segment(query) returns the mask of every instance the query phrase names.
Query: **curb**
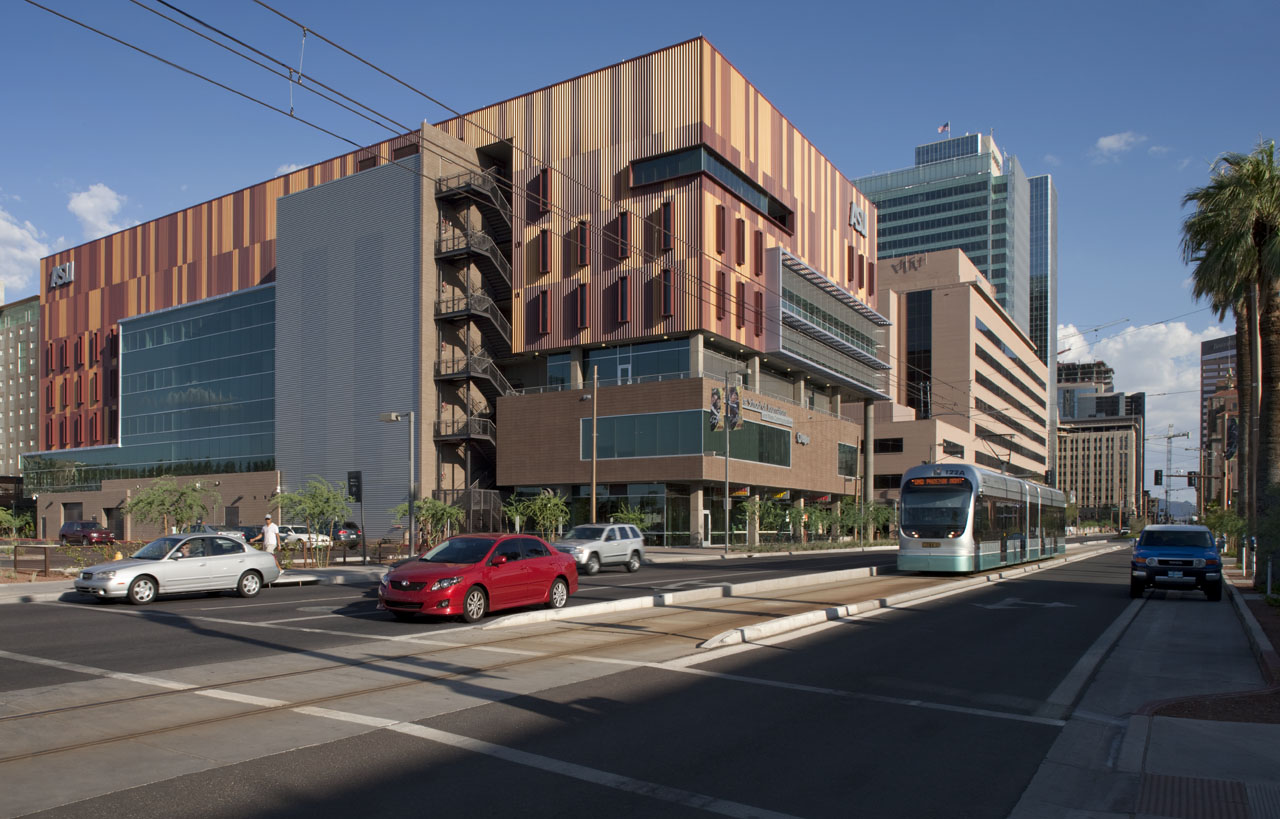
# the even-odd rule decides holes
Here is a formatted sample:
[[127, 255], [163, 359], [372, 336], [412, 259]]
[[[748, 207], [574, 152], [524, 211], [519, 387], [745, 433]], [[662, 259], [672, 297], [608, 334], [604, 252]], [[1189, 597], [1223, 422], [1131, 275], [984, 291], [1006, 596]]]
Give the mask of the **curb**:
[[482, 626], [484, 630], [504, 627], [517, 626], [646, 608], [659, 608], [724, 597], [731, 597], [737, 594], [839, 582], [873, 576], [876, 568], [868, 567], [834, 572], [797, 576], [750, 582], [735, 586], [726, 584], [704, 588], [610, 601], [566, 608], [531, 611], [506, 616]]
[[[618, 600], [559, 609], [527, 612], [507, 616], [482, 626], [483, 630], [563, 620], [635, 609], [664, 607], [717, 598], [804, 586], [830, 585], [850, 580], [875, 576], [875, 567], [868, 567], [758, 581]], [[1124, 545], [1110, 545], [1068, 557], [1057, 557], [1034, 564], [1012, 567], [1000, 572], [975, 578], [961, 578], [944, 584], [888, 597], [817, 610], [789, 616], [758, 625], [727, 631], [700, 644], [699, 648], [711, 648], [745, 642], [872, 610], [923, 598], [943, 595], [1084, 559], [1128, 547]]]
[[1233, 606], [1244, 627], [1251, 649], [1268, 685], [1274, 687], [1280, 684], [1280, 655], [1272, 644], [1245, 602], [1245, 593], [1240, 591], [1233, 582], [1228, 585]]

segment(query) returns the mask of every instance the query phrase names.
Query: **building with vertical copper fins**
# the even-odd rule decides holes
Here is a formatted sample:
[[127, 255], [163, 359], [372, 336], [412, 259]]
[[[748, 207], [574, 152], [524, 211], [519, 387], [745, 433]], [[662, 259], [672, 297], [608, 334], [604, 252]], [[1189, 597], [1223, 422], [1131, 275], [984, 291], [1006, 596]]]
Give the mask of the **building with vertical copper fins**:
[[[555, 491], [571, 499], [574, 523], [605, 517], [625, 504], [646, 513], [649, 540], [667, 545], [724, 541], [727, 508], [732, 539], [756, 538], [741, 501], [757, 499], [800, 506], [865, 495], [870, 454], [862, 443], [874, 400], [888, 398], [887, 321], [877, 310], [876, 213], [868, 199], [715, 49], [700, 37], [499, 103], [52, 256], [44, 261], [41, 450], [23, 459], [48, 532], [73, 515], [110, 522], [124, 537], [141, 530], [120, 511], [143, 480], [170, 473], [219, 486], [215, 519], [258, 521], [278, 492], [298, 489], [313, 474], [340, 484], [348, 471], [362, 471], [366, 530], [376, 536], [411, 490], [462, 506], [470, 529], [499, 528], [502, 495]], [[412, 419], [410, 425], [380, 425], [384, 413]]]

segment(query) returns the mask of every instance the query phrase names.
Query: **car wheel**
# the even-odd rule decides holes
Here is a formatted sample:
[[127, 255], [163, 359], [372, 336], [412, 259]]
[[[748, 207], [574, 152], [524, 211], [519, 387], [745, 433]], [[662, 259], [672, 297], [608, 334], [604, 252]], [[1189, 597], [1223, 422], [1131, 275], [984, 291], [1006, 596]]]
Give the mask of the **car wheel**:
[[64, 536], [60, 538], [60, 545], [65, 548], [70, 544], [67, 537]]
[[1131, 580], [1129, 592], [1129, 596], [1132, 598], [1139, 598], [1143, 596], [1145, 585], [1143, 582], [1135, 580]]
[[625, 565], [626, 572], [633, 573], [640, 569], [641, 562], [639, 554], [633, 551]]
[[549, 591], [547, 607], [553, 609], [558, 609], [562, 608], [566, 605], [569, 594], [567, 583], [562, 578], [558, 578], [553, 581]]
[[1223, 591], [1221, 581], [1204, 587], [1204, 591], [1209, 601], [1221, 601]]
[[130, 583], [127, 594], [129, 602], [135, 605], [146, 605], [155, 599], [157, 592], [156, 580], [148, 576], [140, 576]]
[[256, 571], [247, 571], [241, 575], [238, 581], [236, 589], [238, 595], [243, 598], [248, 598], [255, 597], [260, 591], [262, 587], [262, 578]]
[[414, 615], [412, 612], [392, 610], [391, 613], [397, 621], [404, 622], [409, 622], [414, 620]]
[[471, 587], [464, 598], [462, 616], [465, 622], [472, 623], [476, 622], [483, 618], [487, 610], [487, 598], [483, 589], [479, 587]]
[[594, 575], [598, 573], [601, 565], [598, 555], [593, 553], [589, 557], [584, 567], [584, 573], [587, 575]]

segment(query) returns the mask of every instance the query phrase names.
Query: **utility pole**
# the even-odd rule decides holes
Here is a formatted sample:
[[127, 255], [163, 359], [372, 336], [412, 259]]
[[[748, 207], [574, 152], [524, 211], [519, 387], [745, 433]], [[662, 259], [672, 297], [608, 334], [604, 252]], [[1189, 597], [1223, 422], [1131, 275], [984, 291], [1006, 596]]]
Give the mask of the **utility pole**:
[[1189, 438], [1189, 432], [1173, 433], [1174, 424], [1168, 424], [1168, 434], [1148, 436], [1146, 440], [1158, 440], [1162, 439], [1166, 441], [1166, 467], [1164, 471], [1164, 507], [1166, 516], [1170, 516], [1169, 493], [1170, 477], [1172, 473], [1172, 440], [1176, 438]]

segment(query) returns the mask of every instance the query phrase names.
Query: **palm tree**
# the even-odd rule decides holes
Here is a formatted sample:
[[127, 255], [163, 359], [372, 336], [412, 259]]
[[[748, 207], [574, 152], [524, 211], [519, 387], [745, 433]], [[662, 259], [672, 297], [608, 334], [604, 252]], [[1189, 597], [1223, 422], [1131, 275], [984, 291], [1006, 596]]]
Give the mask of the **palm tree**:
[[1262, 141], [1251, 154], [1228, 153], [1214, 163], [1209, 184], [1187, 192], [1182, 205], [1195, 204], [1196, 210], [1184, 220], [1182, 247], [1183, 261], [1196, 266], [1192, 277], [1197, 298], [1208, 298], [1221, 319], [1229, 308], [1236, 315], [1238, 361], [1249, 369], [1238, 380], [1247, 447], [1240, 463], [1246, 470], [1242, 476], [1244, 509], [1251, 531], [1268, 521], [1273, 487], [1280, 491], [1280, 405], [1274, 393], [1280, 384], [1280, 298], [1276, 292], [1280, 279], [1280, 167], [1276, 166], [1274, 141]]

